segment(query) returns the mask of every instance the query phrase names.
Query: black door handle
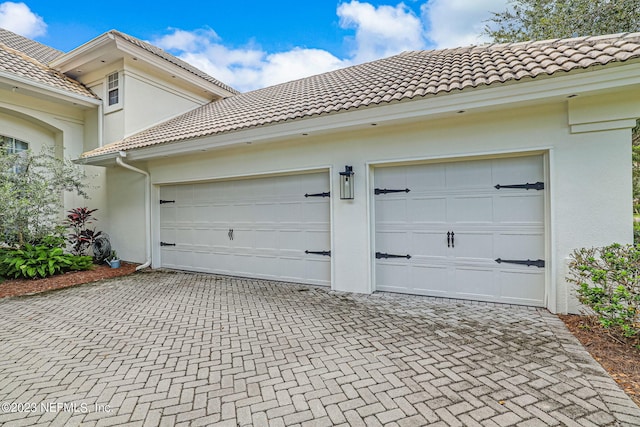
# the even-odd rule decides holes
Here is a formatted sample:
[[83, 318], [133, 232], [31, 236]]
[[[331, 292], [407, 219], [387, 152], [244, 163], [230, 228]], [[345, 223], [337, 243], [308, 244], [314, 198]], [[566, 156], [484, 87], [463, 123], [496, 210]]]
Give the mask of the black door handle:
[[454, 237], [455, 235], [453, 231], [451, 233], [451, 247], [454, 248], [455, 248], [455, 244]]
[[447, 247], [451, 247], [451, 232], [448, 231], [447, 234]]
[[229, 229], [228, 235], [229, 239], [230, 240], [234, 240], [233, 231], [233, 229]]

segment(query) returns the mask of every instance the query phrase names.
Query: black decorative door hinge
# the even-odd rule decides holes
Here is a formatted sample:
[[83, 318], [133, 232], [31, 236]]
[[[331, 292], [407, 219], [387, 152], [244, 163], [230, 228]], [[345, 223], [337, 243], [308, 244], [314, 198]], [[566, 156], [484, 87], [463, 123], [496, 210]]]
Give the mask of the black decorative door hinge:
[[175, 200], [160, 200], [160, 204], [176, 203], [175, 202]]
[[408, 255], [402, 255], [390, 254], [386, 253], [376, 252], [375, 256], [377, 260], [378, 259], [382, 259], [397, 258], [402, 258], [411, 259], [411, 255], [407, 254]]
[[544, 189], [544, 183], [542, 182], [538, 182], [534, 183], [519, 184], [511, 185], [502, 185], [498, 184], [493, 187], [497, 189], [508, 188], [514, 188], [530, 190], [530, 189], [534, 189], [539, 191]]
[[323, 193], [318, 193], [308, 194], [310, 193], [305, 194], [306, 199], [308, 197], [330, 197], [330, 192], [321, 192]]
[[381, 194], [398, 193], [403, 192], [407, 193], [411, 190], [407, 188], [403, 189], [383, 189], [375, 188], [374, 190], [374, 194], [377, 195]]
[[500, 258], [499, 258], [495, 260], [498, 264], [503, 263], [507, 263], [523, 265], [530, 266], [535, 266], [539, 268], [541, 268], [545, 267], [545, 261], [541, 259], [535, 260], [504, 260]]
[[160, 246], [177, 246], [175, 245], [177, 244], [173, 243], [160, 242]]
[[312, 254], [326, 256], [331, 256], [331, 251], [313, 251], [305, 250], [305, 254]]

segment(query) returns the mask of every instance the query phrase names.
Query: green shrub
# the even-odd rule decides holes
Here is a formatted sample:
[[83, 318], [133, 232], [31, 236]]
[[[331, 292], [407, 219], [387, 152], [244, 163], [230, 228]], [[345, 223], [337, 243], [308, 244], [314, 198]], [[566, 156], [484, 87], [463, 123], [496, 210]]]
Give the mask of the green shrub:
[[640, 245], [640, 222], [638, 222], [634, 221], [633, 226], [634, 240], [634, 244], [639, 245]]
[[86, 270], [91, 269], [93, 265], [91, 256], [77, 256], [64, 253], [62, 248], [51, 241], [49, 244], [43, 243], [36, 245], [25, 244], [23, 248], [19, 249], [5, 249], [0, 254], [0, 276], [11, 278], [43, 278], [68, 271]]
[[613, 244], [602, 248], [584, 248], [575, 250], [571, 257], [568, 280], [577, 285], [577, 295], [580, 302], [590, 309], [598, 318], [601, 324], [612, 331], [625, 337], [640, 341], [640, 246]]

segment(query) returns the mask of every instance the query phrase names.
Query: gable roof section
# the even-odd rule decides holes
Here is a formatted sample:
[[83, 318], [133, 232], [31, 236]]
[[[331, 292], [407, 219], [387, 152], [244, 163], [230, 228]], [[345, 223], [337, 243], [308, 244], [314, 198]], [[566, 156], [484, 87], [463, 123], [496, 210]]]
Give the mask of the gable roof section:
[[142, 132], [84, 154], [88, 157], [231, 132], [316, 116], [346, 112], [354, 109], [444, 94], [476, 88], [499, 85], [540, 76], [550, 76], [640, 58], [640, 33], [481, 46], [439, 50], [406, 52], [392, 57], [245, 93], [210, 103]]
[[188, 63], [151, 44], [116, 30], [111, 30], [109, 33], [121, 38], [126, 41], [147, 51], [166, 61], [183, 69], [194, 75], [218, 86], [231, 93], [236, 94], [240, 93], [240, 92], [227, 85]]
[[[90, 90], [80, 83], [50, 68], [46, 65], [20, 50], [14, 49], [3, 43], [7, 38], [3, 38], [0, 42], [0, 76], [4, 72], [10, 79], [15, 78], [27, 82], [31, 82], [37, 85], [47, 87], [54, 90], [59, 90], [73, 94], [95, 99], [98, 99]], [[45, 52], [38, 50], [39, 53], [30, 52], [36, 56], [46, 57], [50, 55]], [[25, 50], [29, 50], [28, 44]], [[5, 29], [2, 33], [6, 33]]]
[[56, 58], [64, 54], [64, 52], [58, 50], [4, 29], [0, 27], [0, 43], [10, 48], [23, 53], [41, 63], [46, 64]]
[[57, 57], [49, 63], [51, 67], [73, 78], [80, 79], [82, 73], [86, 74], [104, 67], [105, 63], [109, 63], [127, 56], [145, 63], [199, 87], [214, 95], [217, 99], [235, 95], [238, 91], [184, 61], [153, 45], [124, 33], [115, 30], [111, 30], [64, 54]]

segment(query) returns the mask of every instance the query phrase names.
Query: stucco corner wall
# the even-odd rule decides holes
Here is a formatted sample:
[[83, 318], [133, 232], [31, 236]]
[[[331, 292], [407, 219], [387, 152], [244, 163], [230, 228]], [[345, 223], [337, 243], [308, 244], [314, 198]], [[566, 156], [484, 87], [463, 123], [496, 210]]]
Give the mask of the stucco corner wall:
[[558, 267], [558, 311], [575, 313], [579, 311], [580, 307], [575, 295], [574, 285], [566, 281], [568, 259], [574, 250], [583, 247], [598, 247], [616, 243], [626, 244], [633, 243], [631, 159], [631, 142], [630, 129], [616, 130], [575, 134], [562, 143], [556, 145], [552, 159], [552, 168], [553, 192], [552, 206], [555, 222], [555, 244]]
[[121, 260], [139, 263], [145, 262], [145, 244], [146, 240], [145, 229], [145, 180], [144, 176], [117, 166], [109, 166], [106, 171], [106, 181], [108, 205], [107, 209], [108, 225], [105, 230], [109, 235], [112, 249], [116, 250]]

